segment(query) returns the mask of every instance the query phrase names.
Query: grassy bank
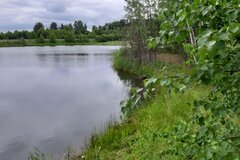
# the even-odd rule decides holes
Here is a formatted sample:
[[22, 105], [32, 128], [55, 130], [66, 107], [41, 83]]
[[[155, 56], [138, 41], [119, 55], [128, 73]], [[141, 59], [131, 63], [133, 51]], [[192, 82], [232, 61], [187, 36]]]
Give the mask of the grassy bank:
[[92, 41], [84, 43], [76, 42], [66, 42], [63, 40], [57, 40], [56, 43], [51, 43], [46, 40], [46, 42], [42, 43], [40, 43], [35, 40], [3, 40], [1, 41], [0, 42], [0, 47], [17, 47], [34, 46], [58, 46], [65, 45], [69, 46], [74, 45], [101, 45], [116, 46], [120, 45], [119, 46], [123, 45], [123, 43], [122, 41], [118, 41], [100, 42]]
[[[169, 96], [163, 88], [153, 100], [144, 103], [126, 120], [122, 123], [114, 126], [110, 126], [104, 133], [94, 136], [89, 147], [83, 154], [85, 158], [91, 160], [95, 159], [110, 160], [115, 159], [119, 160], [124, 159], [124, 160], [131, 159], [143, 160], [147, 159], [151, 160], [164, 159], [178, 159], [178, 156], [169, 154], [167, 155], [161, 154], [172, 146], [168, 146], [167, 140], [163, 138], [164, 131], [168, 129], [173, 129], [175, 124], [182, 120], [188, 120], [192, 113], [192, 104], [195, 99], [200, 99], [206, 96], [209, 89], [205, 86], [195, 86], [190, 88], [183, 94], [179, 94], [171, 93]], [[114, 66], [116, 69], [126, 71], [141, 76], [143, 75], [149, 77], [161, 77], [165, 75], [173, 75], [177, 73], [188, 73], [192, 72], [184, 65], [173, 65], [165, 64], [159, 61], [153, 64], [140, 65], [132, 62], [127, 59], [120, 53], [115, 54], [114, 61]], [[163, 66], [167, 69], [162, 70]]]

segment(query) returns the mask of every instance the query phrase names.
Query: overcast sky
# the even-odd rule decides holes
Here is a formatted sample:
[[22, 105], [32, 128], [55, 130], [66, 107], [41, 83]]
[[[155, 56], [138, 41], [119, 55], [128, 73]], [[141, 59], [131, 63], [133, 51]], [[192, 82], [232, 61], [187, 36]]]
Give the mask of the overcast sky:
[[0, 0], [0, 31], [4, 31], [25, 30], [31, 30], [36, 22], [44, 22], [45, 27], [49, 27], [49, 24], [53, 21], [57, 22], [59, 26], [61, 22], [65, 24], [72, 22], [76, 20], [81, 20], [88, 25], [89, 29], [93, 25], [101, 25], [105, 23], [120, 19], [124, 17], [124, 0]]

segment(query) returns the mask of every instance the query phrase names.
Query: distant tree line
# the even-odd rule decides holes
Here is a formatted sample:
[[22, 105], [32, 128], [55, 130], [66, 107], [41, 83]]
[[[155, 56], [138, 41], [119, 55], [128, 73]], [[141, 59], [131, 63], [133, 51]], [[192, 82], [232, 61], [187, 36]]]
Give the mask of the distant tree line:
[[34, 26], [32, 31], [29, 31], [25, 30], [21, 31], [15, 30], [17, 31], [11, 32], [9, 31], [5, 33], [1, 32], [0, 35], [0, 40], [16, 40], [35, 39], [37, 42], [42, 43], [48, 41], [51, 43], [56, 43], [58, 39], [62, 39], [66, 42], [72, 43], [75, 42], [85, 43], [90, 41], [91, 40], [99, 42], [115, 41], [124, 39], [123, 38], [123, 33], [127, 25], [127, 21], [125, 20], [115, 21], [111, 23], [106, 23], [105, 25], [101, 26], [94, 26], [93, 25], [91, 33], [88, 29], [87, 25], [80, 20], [78, 20], [73, 23], [67, 24], [61, 24], [58, 26], [57, 22], [52, 22], [49, 27], [50, 28], [46, 28], [42, 22], [37, 22]]
[[117, 40], [121, 40], [125, 37], [124, 35], [126, 31], [126, 29], [128, 25], [127, 21], [123, 19], [124, 20], [117, 21], [110, 23], [106, 23], [105, 25], [101, 26], [94, 26], [93, 25], [91, 34], [94, 38], [95, 36], [96, 41], [100, 42], [113, 41]]

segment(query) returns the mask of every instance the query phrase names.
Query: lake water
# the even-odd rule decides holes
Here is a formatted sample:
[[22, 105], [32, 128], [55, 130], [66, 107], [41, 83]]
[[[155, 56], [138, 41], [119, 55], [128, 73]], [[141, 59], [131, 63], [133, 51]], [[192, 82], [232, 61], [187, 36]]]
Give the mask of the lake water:
[[128, 86], [120, 79], [118, 75], [111, 67], [111, 53], [120, 47], [100, 46], [59, 46], [57, 47], [32, 47], [10, 48], [0, 48], [0, 147], [0, 160], [23, 160], [27, 159], [28, 153], [32, 151], [34, 146], [40, 148], [43, 152], [55, 154], [62, 154], [68, 145], [78, 148], [81, 148], [83, 144], [93, 131], [100, 129], [113, 117], [119, 117], [120, 111], [119, 102], [128, 96]]

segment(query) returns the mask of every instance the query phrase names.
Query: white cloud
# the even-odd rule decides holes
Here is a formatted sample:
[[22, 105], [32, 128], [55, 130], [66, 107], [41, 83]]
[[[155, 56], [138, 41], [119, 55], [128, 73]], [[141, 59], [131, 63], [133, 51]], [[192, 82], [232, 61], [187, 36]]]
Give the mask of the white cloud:
[[120, 19], [124, 17], [124, 0], [62, 0], [40, 0], [36, 1], [30, 0], [1, 0], [0, 21], [0, 31], [15, 30], [32, 29], [34, 24], [39, 21], [44, 23], [47, 28], [52, 21], [59, 23], [70, 23], [76, 20], [81, 20], [85, 23], [90, 27], [93, 25], [101, 25], [105, 23]]

